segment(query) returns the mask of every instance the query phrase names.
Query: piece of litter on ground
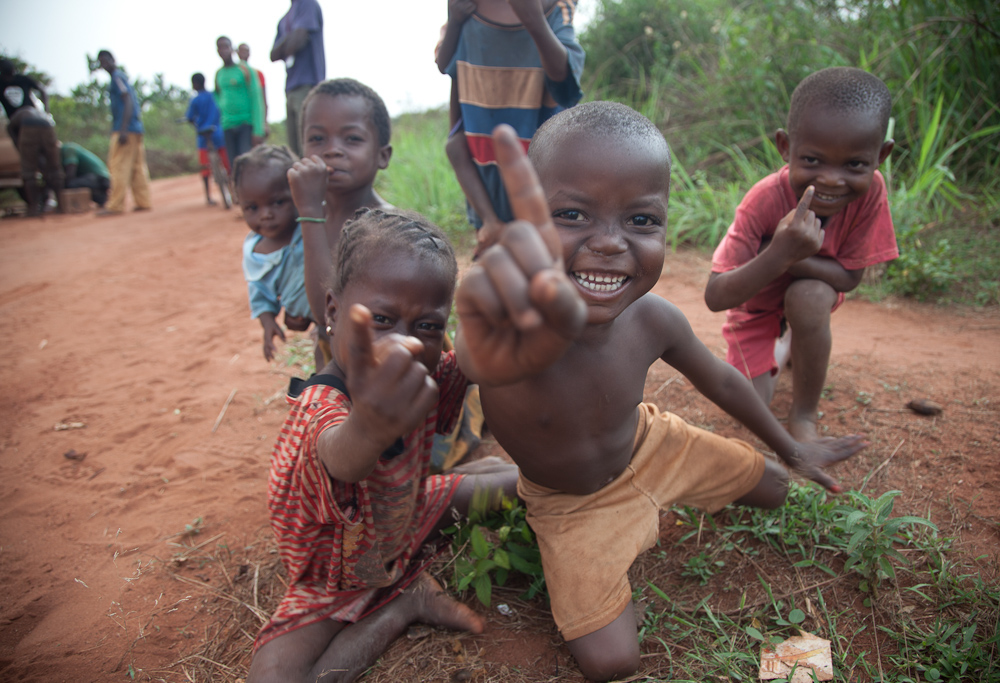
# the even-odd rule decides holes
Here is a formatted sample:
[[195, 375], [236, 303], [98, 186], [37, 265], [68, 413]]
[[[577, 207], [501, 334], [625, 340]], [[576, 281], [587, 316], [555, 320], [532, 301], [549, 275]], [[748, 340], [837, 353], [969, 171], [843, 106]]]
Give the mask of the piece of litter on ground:
[[918, 414], [930, 416], [940, 415], [943, 411], [942, 406], [929, 399], [923, 398], [909, 401], [905, 407]]
[[47, 345], [47, 339], [42, 339], [39, 345], [39, 350], [44, 349]]
[[504, 616], [512, 616], [514, 612], [507, 604], [497, 604], [497, 611]]
[[84, 587], [89, 589], [89, 586], [83, 581], [77, 578], [74, 578], [74, 581], [84, 586]]
[[766, 645], [762, 647], [759, 680], [788, 679], [789, 683], [811, 683], [815, 672], [816, 680], [823, 681], [833, 680], [831, 644], [829, 640], [823, 639], [800, 630], [799, 635], [791, 637], [782, 642], [772, 646]]
[[75, 449], [71, 449], [63, 454], [66, 459], [78, 461], [82, 461], [86, 457], [87, 453], [78, 453]]
[[54, 428], [55, 431], [62, 431], [72, 429], [78, 429], [85, 428], [87, 424], [80, 422], [65, 422], [67, 423], [60, 422], [55, 425]]

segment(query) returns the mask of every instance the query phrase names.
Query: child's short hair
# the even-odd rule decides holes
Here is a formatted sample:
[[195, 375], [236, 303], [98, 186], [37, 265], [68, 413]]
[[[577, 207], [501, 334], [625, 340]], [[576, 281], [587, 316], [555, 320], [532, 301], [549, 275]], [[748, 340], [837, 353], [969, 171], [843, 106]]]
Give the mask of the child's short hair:
[[308, 94], [303, 104], [300, 126], [300, 130], [304, 130], [304, 117], [310, 103], [317, 95], [327, 95], [333, 97], [341, 95], [353, 95], [362, 97], [369, 102], [371, 119], [378, 134], [379, 146], [383, 147], [389, 144], [391, 136], [391, 123], [386, 107], [381, 97], [370, 87], [350, 78], [328, 79], [315, 86]]
[[790, 135], [795, 133], [801, 114], [816, 105], [843, 113], [858, 113], [877, 117], [884, 136], [888, 128], [892, 102], [891, 93], [881, 79], [861, 69], [849, 67], [832, 67], [815, 72], [807, 77], [793, 90], [786, 126]]
[[671, 164], [669, 147], [661, 132], [648, 118], [626, 105], [609, 101], [595, 101], [581, 104], [562, 111], [542, 124], [536, 132], [529, 145], [529, 156], [534, 163], [547, 153], [547, 148], [571, 134], [579, 132], [589, 133], [597, 136], [645, 142], [650, 145], [661, 147], [666, 155], [668, 170]]
[[231, 40], [228, 36], [222, 35], [221, 35], [217, 38], [216, 42], [217, 44], [223, 41], [229, 42], [231, 46], [232, 42]]
[[295, 155], [287, 146], [281, 146], [262, 144], [239, 156], [232, 162], [232, 183], [237, 192], [242, 178], [247, 171], [262, 169], [272, 165], [286, 177], [287, 171], [298, 161]]
[[455, 254], [451, 244], [441, 229], [416, 212], [393, 209], [389, 210], [362, 208], [343, 227], [338, 246], [337, 267], [329, 288], [336, 294], [340, 294], [354, 276], [365, 271], [373, 257], [396, 248], [402, 248], [431, 255], [439, 259], [453, 284], [457, 278], [457, 264]]
[[199, 72], [195, 72], [191, 78], [192, 84], [195, 89], [203, 89], [205, 85], [205, 76]]

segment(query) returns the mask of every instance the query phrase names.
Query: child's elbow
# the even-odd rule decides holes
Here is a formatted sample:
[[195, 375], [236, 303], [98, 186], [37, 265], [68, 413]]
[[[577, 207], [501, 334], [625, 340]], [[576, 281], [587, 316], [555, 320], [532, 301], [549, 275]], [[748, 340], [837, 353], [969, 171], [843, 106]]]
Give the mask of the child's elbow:
[[724, 306], [717, 292], [710, 285], [706, 289], [704, 296], [704, 301], [711, 312], [720, 312], [728, 309]]

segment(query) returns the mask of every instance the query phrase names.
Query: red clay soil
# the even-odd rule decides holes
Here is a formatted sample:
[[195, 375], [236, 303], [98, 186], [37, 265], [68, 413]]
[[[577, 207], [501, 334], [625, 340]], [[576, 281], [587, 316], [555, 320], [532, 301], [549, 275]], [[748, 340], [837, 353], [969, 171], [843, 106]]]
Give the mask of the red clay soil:
[[[107, 218], [86, 215], [0, 220], [0, 539], [0, 677], [4, 680], [184, 680], [172, 666], [213, 626], [201, 588], [174, 579], [163, 567], [176, 563], [182, 537], [236, 554], [267, 532], [266, 485], [270, 448], [286, 411], [281, 396], [293, 371], [284, 363], [263, 361], [259, 323], [250, 319], [239, 259], [246, 228], [233, 212], [205, 206], [199, 178], [190, 176], [154, 182], [154, 211]], [[851, 300], [834, 316], [834, 348], [822, 423], [835, 435], [866, 428], [873, 447], [837, 472], [848, 485], [859, 485], [865, 474], [882, 465], [867, 491], [903, 488], [911, 510], [924, 514], [931, 506], [961, 516], [968, 551], [997, 559], [997, 522], [1000, 499], [998, 412], [1000, 377], [1000, 316], [996, 310], [943, 309], [901, 302], [874, 304]], [[656, 291], [680, 306], [708, 346], [721, 355], [720, 314], [709, 313], [701, 299], [708, 266], [703, 255], [670, 255]], [[572, 671], [543, 616], [530, 639], [498, 627], [492, 615], [487, 636], [463, 642], [511, 666]], [[723, 432], [747, 435], [659, 363], [651, 373], [646, 394], [695, 423], [716, 425]], [[903, 407], [911, 398], [930, 398], [945, 407], [939, 418], [918, 417]], [[188, 578], [217, 585], [222, 578], [188, 563]], [[789, 390], [781, 384], [774, 409], [787, 410]]]

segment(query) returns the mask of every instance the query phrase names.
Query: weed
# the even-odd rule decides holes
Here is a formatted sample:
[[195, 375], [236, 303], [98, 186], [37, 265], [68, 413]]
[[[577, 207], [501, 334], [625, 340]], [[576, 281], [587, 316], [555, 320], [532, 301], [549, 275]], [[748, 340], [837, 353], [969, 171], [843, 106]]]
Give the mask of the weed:
[[685, 562], [684, 567], [681, 571], [681, 575], [690, 578], [697, 578], [701, 585], [706, 585], [709, 579], [717, 573], [725, 566], [725, 562], [721, 560], [713, 560], [712, 555], [707, 552], [702, 552], [690, 558]]
[[844, 570], [854, 570], [863, 578], [859, 588], [864, 592], [871, 590], [874, 594], [881, 581], [887, 579], [895, 580], [896, 576], [893, 559], [906, 564], [906, 558], [893, 546], [906, 542], [898, 534], [902, 527], [917, 524], [926, 526], [937, 532], [937, 527], [927, 519], [910, 515], [891, 518], [895, 499], [902, 491], [891, 490], [874, 499], [858, 491], [848, 491], [847, 495], [855, 506], [841, 505], [833, 511], [838, 515], [837, 526], [851, 536], [844, 551], [849, 555]]
[[519, 501], [503, 498], [500, 511], [482, 513], [483, 505], [474, 505], [467, 522], [450, 526], [441, 532], [451, 537], [454, 556], [453, 586], [457, 591], [463, 592], [471, 586], [482, 604], [488, 607], [491, 603], [492, 585], [504, 586], [511, 574], [526, 576], [529, 585], [520, 598], [530, 599], [544, 591], [544, 579], [539, 551], [533, 533], [525, 520], [526, 510]]

